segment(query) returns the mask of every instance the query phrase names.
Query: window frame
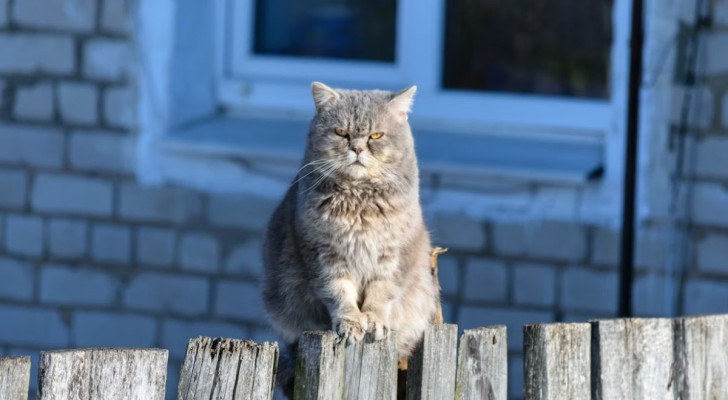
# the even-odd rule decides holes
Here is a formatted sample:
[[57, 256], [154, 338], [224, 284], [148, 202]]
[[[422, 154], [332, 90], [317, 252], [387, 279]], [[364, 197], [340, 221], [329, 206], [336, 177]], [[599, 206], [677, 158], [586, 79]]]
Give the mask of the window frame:
[[416, 114], [412, 117], [424, 122], [444, 125], [454, 123], [470, 127], [474, 133], [487, 133], [493, 130], [551, 134], [557, 131], [569, 136], [605, 137], [614, 127], [615, 95], [621, 94], [620, 86], [626, 86], [626, 67], [628, 63], [627, 38], [629, 34], [629, 18], [623, 17], [630, 0], [615, 0], [612, 20], [614, 25], [609, 84], [610, 99], [603, 100], [530, 94], [459, 90], [441, 88], [441, 79], [445, 17], [445, 0], [398, 0], [395, 63], [328, 60], [310, 58], [257, 55], [252, 52], [252, 42], [255, 0], [218, 0], [222, 24], [218, 48], [220, 65], [217, 88], [218, 98], [224, 106], [237, 112], [283, 111], [289, 115], [309, 116], [313, 108], [308, 88], [311, 81], [321, 80], [334, 86], [357, 88], [381, 88], [394, 90], [417, 84]]

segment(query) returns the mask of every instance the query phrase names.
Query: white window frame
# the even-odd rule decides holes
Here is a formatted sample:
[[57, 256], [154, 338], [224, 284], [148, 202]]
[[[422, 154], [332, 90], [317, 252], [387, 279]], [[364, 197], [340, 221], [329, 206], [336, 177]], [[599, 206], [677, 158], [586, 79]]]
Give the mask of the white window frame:
[[223, 104], [234, 110], [256, 112], [267, 110], [284, 110], [288, 113], [310, 117], [312, 106], [308, 88], [311, 81], [320, 80], [332, 85], [345, 87], [398, 89], [414, 84], [418, 85], [415, 119], [429, 123], [456, 124], [470, 127], [473, 132], [511, 131], [515, 134], [522, 131], [552, 133], [603, 138], [614, 126], [615, 105], [619, 105], [620, 86], [626, 86], [628, 52], [626, 44], [629, 33], [628, 0], [615, 0], [612, 55], [609, 82], [612, 99], [601, 100], [515, 93], [466, 91], [440, 88], [443, 46], [445, 0], [398, 0], [395, 63], [370, 62], [261, 55], [252, 52], [252, 37], [254, 30], [254, 0], [217, 0], [221, 24], [218, 36], [218, 97]]

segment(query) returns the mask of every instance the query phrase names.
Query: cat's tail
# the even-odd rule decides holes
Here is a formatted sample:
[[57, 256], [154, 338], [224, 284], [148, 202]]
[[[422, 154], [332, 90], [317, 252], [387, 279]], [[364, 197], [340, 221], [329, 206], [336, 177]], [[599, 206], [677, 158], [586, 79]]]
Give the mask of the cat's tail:
[[294, 381], [295, 366], [298, 349], [298, 340], [294, 342], [286, 344], [281, 350], [279, 360], [276, 380], [284, 395], [289, 399], [293, 399]]

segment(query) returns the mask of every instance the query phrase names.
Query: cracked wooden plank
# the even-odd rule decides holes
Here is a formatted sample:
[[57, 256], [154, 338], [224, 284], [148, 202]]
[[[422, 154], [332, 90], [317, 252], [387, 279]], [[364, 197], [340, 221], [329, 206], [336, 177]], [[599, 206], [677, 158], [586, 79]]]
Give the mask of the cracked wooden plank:
[[524, 330], [524, 396], [526, 400], [548, 400], [589, 399], [591, 395], [591, 367], [590, 362], [591, 340], [590, 325], [586, 323], [561, 323], [557, 324], [545, 324], [525, 325]]
[[330, 331], [304, 332], [299, 342], [298, 352], [295, 371], [295, 377], [294, 400], [341, 400], [343, 394], [344, 374], [344, 361], [345, 345], [336, 333]]
[[675, 355], [676, 369], [675, 383], [676, 387], [676, 398], [688, 400], [707, 399], [728, 399], [728, 315], [713, 315], [709, 316], [689, 317], [674, 320]]
[[367, 333], [362, 341], [352, 344], [347, 344], [345, 356], [344, 400], [395, 400], [397, 385], [397, 362], [396, 335], [393, 331], [383, 340], [375, 341], [371, 333]]
[[278, 343], [267, 343], [257, 344], [253, 342], [230, 339], [213, 339], [206, 337], [201, 337], [190, 340], [181, 372], [177, 396], [177, 400], [272, 400], [278, 359]]
[[673, 341], [672, 320], [660, 318], [640, 319], [629, 319], [599, 320], [591, 322], [594, 347], [593, 352], [593, 360], [595, 371], [594, 391], [596, 398], [605, 400], [638, 399], [665, 399], [674, 397], [673, 365]]
[[457, 325], [447, 324], [435, 324], [429, 326], [425, 331], [423, 340], [409, 360], [408, 367], [406, 400], [430, 400], [449, 399], [453, 398], [455, 390], [455, 380], [457, 344]]
[[460, 341], [455, 398], [457, 400], [506, 400], [508, 383], [507, 346], [507, 336], [506, 326], [485, 327], [464, 331]]
[[38, 400], [96, 399], [121, 400], [163, 400], [165, 396], [168, 351], [159, 349], [126, 349], [111, 348], [107, 349], [84, 349], [41, 352], [39, 363], [39, 377]]
[[30, 357], [12, 357], [0, 358], [0, 399], [7, 400], [27, 400], [29, 391], [30, 369], [31, 366]]

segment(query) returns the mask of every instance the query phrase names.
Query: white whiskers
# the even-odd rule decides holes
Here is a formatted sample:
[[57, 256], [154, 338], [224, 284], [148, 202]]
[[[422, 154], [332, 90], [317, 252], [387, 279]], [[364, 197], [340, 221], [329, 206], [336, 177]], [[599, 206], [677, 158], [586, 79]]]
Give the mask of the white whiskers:
[[297, 175], [307, 167], [314, 165], [311, 171], [293, 181], [290, 186], [292, 186], [306, 177], [313, 173], [325, 168], [330, 164], [334, 163], [336, 161], [330, 160], [321, 159], [319, 160], [315, 160], [306, 164], [299, 169], [296, 174]]
[[335, 172], [339, 170], [342, 166], [337, 162], [333, 162], [320, 169], [321, 176], [316, 179], [309, 187], [305, 189], [302, 193], [306, 193], [316, 188], [328, 178]]

